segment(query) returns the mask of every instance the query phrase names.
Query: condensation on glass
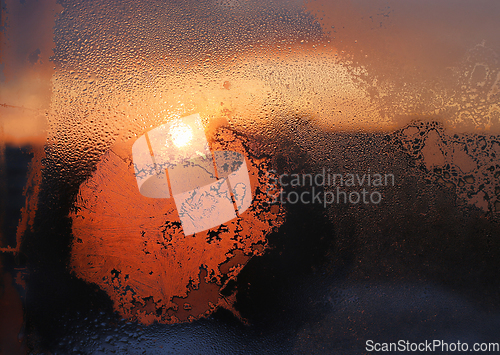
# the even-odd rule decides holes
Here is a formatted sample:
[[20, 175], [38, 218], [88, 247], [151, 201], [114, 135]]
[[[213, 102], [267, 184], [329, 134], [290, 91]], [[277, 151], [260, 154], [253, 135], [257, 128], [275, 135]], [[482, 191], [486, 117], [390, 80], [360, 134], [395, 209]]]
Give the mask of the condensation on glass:
[[[270, 171], [289, 173], [307, 166], [315, 173], [327, 168], [340, 173], [385, 169], [401, 165], [409, 158], [427, 180], [445, 187], [458, 197], [458, 206], [472, 206], [494, 219], [500, 211], [499, 167], [500, 145], [500, 29], [497, 19], [487, 13], [500, 13], [494, 0], [452, 6], [446, 1], [427, 3], [392, 1], [213, 1], [197, 2], [108, 2], [67, 1], [44, 6], [42, 24], [38, 43], [29, 42], [19, 58], [12, 49], [2, 54], [1, 133], [5, 143], [43, 145], [45, 157], [43, 166], [40, 151], [32, 166], [31, 185], [40, 186], [43, 174], [65, 182], [75, 178], [78, 192], [71, 202], [72, 239], [68, 268], [78, 277], [106, 291], [119, 315], [147, 324], [184, 322], [205, 317], [222, 306], [242, 319], [235, 307], [236, 295], [222, 292], [252, 257], [264, 254], [269, 247], [267, 237], [286, 221], [286, 206], [272, 204], [266, 189]], [[223, 186], [226, 199], [221, 219], [198, 228], [194, 221], [189, 230], [181, 206], [195, 186]], [[204, 180], [188, 181], [172, 164], [173, 159], [161, 157], [169, 133], [173, 138], [167, 143], [178, 149], [202, 132], [201, 146], [193, 148], [193, 166], [205, 172]], [[37, 198], [26, 200], [17, 240], [21, 244], [22, 232], [33, 224]], [[6, 1], [10, 19], [23, 19], [23, 8]], [[13, 30], [8, 39], [12, 45], [17, 37], [26, 40], [21, 30]], [[235, 169], [221, 175], [219, 167], [239, 161]], [[333, 224], [337, 214], [333, 205], [324, 210]], [[196, 125], [182, 120], [197, 114]], [[15, 245], [8, 245], [3, 252], [17, 252]], [[477, 28], [477, 17], [484, 18], [483, 27]], [[219, 151], [234, 152], [234, 157], [223, 156]], [[238, 183], [245, 188], [239, 200]], [[377, 151], [385, 143], [392, 148]], [[397, 178], [405, 179], [403, 168]]]

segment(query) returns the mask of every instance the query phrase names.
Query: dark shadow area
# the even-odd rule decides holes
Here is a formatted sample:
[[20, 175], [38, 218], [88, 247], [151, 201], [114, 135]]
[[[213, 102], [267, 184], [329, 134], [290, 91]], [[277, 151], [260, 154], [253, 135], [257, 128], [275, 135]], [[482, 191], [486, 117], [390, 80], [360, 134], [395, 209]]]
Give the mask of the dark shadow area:
[[32, 147], [27, 147], [17, 148], [9, 146], [5, 146], [4, 155], [0, 174], [1, 182], [0, 190], [2, 194], [1, 209], [3, 220], [1, 233], [4, 238], [2, 247], [16, 247], [16, 234], [18, 225], [21, 218], [21, 209], [24, 207], [25, 201], [23, 194], [27, 181], [27, 173], [29, 163], [33, 157]]

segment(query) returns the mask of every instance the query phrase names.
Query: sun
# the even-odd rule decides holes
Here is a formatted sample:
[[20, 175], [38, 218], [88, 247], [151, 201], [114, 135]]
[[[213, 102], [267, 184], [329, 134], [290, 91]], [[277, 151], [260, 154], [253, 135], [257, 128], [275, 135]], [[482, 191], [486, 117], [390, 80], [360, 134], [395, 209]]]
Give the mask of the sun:
[[181, 148], [189, 144], [193, 137], [193, 132], [191, 127], [182, 122], [176, 122], [172, 124], [170, 129], [170, 133], [173, 143], [177, 148]]

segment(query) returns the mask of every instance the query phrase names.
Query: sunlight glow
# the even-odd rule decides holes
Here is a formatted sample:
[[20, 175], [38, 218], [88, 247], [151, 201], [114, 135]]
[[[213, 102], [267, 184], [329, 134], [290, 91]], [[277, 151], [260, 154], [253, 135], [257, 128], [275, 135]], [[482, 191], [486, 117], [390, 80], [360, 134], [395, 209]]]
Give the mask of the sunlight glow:
[[182, 122], [175, 122], [170, 129], [170, 133], [173, 142], [176, 147], [179, 148], [183, 147], [190, 143], [193, 137], [193, 133], [192, 128]]

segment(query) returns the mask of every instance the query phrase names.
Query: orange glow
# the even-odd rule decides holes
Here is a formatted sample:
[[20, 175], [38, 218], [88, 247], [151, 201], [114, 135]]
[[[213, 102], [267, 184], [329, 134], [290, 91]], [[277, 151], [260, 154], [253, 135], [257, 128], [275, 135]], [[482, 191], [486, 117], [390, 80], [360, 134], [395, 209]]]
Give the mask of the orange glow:
[[[92, 177], [81, 186], [76, 205], [76, 212], [72, 213], [74, 241], [72, 247], [71, 268], [78, 277], [98, 285], [107, 292], [113, 301], [115, 309], [125, 317], [148, 324], [154, 321], [169, 323], [196, 319], [211, 313], [219, 306], [234, 311], [232, 297], [223, 297], [220, 292], [229, 279], [235, 279], [243, 266], [254, 255], [261, 255], [267, 246], [266, 235], [283, 223], [283, 212], [280, 207], [264, 208], [262, 203], [270, 197], [256, 189], [264, 183], [259, 179], [260, 162], [246, 154], [252, 190], [255, 197], [253, 206], [236, 219], [220, 226], [218, 230], [210, 230], [190, 236], [184, 236], [173, 199], [152, 199], [142, 196], [137, 188], [130, 154], [131, 144], [116, 146], [103, 157]], [[232, 150], [245, 153], [241, 139], [222, 128], [211, 146], [212, 150]]]

